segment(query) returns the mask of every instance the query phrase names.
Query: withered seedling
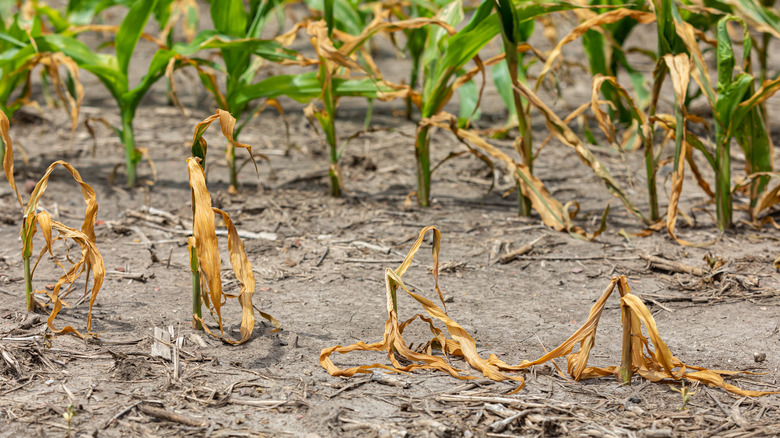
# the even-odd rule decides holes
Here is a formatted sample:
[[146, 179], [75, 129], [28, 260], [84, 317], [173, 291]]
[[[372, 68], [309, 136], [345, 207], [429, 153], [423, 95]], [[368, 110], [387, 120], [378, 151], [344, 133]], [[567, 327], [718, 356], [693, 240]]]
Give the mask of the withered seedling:
[[[251, 157], [251, 146], [236, 142], [232, 136], [236, 120], [226, 111], [220, 110], [196, 126], [192, 149], [194, 156], [187, 159], [187, 164], [192, 201], [193, 219], [193, 235], [188, 239], [188, 243], [193, 283], [193, 327], [202, 328], [208, 333], [231, 344], [240, 344], [250, 339], [255, 323], [254, 308], [252, 300], [255, 289], [255, 279], [251, 264], [245, 251], [243, 243], [229, 215], [220, 209], [212, 207], [211, 196], [207, 188], [204, 164], [207, 148], [206, 142], [202, 136], [213, 121], [219, 119], [222, 133], [233, 146], [247, 149]], [[239, 295], [232, 295], [224, 292], [221, 277], [221, 262], [216, 231], [215, 213], [220, 215], [228, 231], [228, 249], [231, 266], [240, 286]], [[237, 298], [242, 309], [241, 336], [237, 341], [225, 336], [221, 309], [228, 298]], [[219, 327], [219, 335], [214, 334], [202, 321], [201, 303], [205, 304], [211, 312]], [[281, 325], [271, 316], [263, 312], [258, 312], [278, 329]]]
[[[71, 333], [83, 337], [77, 330], [70, 326], [57, 330], [53, 325], [53, 321], [65, 303], [61, 300], [70, 294], [76, 281], [82, 274], [86, 275], [84, 298], [89, 294], [89, 310], [87, 322], [87, 333], [92, 335], [92, 308], [105, 276], [105, 269], [102, 257], [97, 247], [94, 230], [98, 206], [94, 190], [84, 182], [76, 169], [64, 161], [56, 161], [52, 163], [34, 188], [25, 208], [13, 177], [13, 148], [9, 133], [9, 121], [5, 114], [0, 111], [0, 134], [5, 144], [3, 160], [3, 166], [7, 180], [11, 186], [24, 213], [21, 231], [27, 310], [32, 312], [37, 306], [33, 293], [47, 294], [53, 306], [47, 321], [48, 327], [55, 333]], [[52, 219], [48, 212], [38, 207], [47, 187], [49, 178], [58, 165], [64, 167], [80, 186], [86, 207], [83, 223], [80, 229], [74, 229]], [[46, 252], [63, 272], [51, 291], [33, 291], [32, 281], [35, 270]], [[54, 246], [56, 242], [70, 240], [80, 246], [81, 258], [73, 262], [69, 257], [65, 258], [70, 267], [66, 268], [54, 254]], [[39, 227], [46, 244], [31, 267], [31, 259], [33, 252], [33, 238]], [[89, 279], [91, 273], [93, 277], [91, 295], [89, 291]], [[68, 284], [65, 292], [60, 296], [62, 286]]]
[[[456, 322], [448, 316], [441, 291], [438, 285], [438, 256], [441, 244], [441, 234], [437, 228], [430, 226], [421, 231], [417, 240], [399, 267], [394, 270], [387, 268], [385, 274], [388, 319], [385, 324], [384, 336], [381, 342], [367, 344], [362, 341], [345, 347], [340, 345], [322, 349], [320, 356], [320, 364], [333, 376], [342, 376], [349, 377], [359, 373], [371, 373], [373, 368], [380, 368], [395, 372], [407, 372], [422, 369], [434, 369], [446, 372], [459, 379], [475, 379], [476, 377], [455, 368], [448, 363], [447, 356], [460, 356], [475, 369], [482, 372], [483, 376], [497, 381], [512, 380], [520, 382], [519, 391], [524, 385], [524, 378], [520, 376], [513, 376], [503, 373], [517, 368], [509, 366], [492, 354], [487, 360], [479, 356], [474, 339]], [[434, 287], [443, 306], [437, 306], [434, 302], [409, 290], [402, 278], [411, 265], [415, 254], [419, 250], [428, 231], [433, 231], [433, 267]], [[333, 363], [330, 357], [333, 353], [345, 354], [352, 351], [385, 351], [392, 366], [378, 363], [345, 369], [341, 369]], [[403, 339], [403, 330], [417, 318], [427, 323], [434, 337], [425, 347], [416, 351], [412, 350]], [[397, 294], [399, 288], [423, 306], [429, 317], [418, 314], [399, 324]], [[444, 323], [450, 337], [445, 336], [444, 331], [434, 325], [434, 319]], [[441, 350], [445, 356], [433, 355], [433, 349]], [[399, 357], [412, 362], [408, 365], [401, 365]]]

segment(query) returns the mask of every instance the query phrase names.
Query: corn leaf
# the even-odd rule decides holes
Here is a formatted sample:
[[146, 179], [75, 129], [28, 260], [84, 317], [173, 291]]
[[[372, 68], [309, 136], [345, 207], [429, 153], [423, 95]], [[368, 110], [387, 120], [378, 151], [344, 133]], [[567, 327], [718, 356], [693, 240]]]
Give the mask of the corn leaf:
[[120, 27], [115, 40], [117, 61], [120, 72], [127, 76], [131, 57], [134, 52], [135, 47], [152, 12], [158, 0], [140, 0], [135, 2], [128, 12]]

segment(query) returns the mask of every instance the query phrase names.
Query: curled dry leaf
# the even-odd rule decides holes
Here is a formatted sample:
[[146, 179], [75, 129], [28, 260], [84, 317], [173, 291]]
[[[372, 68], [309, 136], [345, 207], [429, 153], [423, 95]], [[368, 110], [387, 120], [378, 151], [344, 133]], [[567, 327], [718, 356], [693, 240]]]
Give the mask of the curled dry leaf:
[[[580, 227], [573, 225], [572, 220], [580, 208], [574, 203], [562, 204], [551, 195], [544, 185], [542, 181], [532, 174], [527, 166], [515, 160], [508, 155], [485, 140], [474, 130], [457, 128], [457, 118], [453, 115], [445, 112], [441, 112], [435, 116], [421, 121], [421, 126], [433, 126], [448, 130], [454, 134], [459, 140], [468, 146], [470, 144], [505, 164], [520, 188], [524, 196], [531, 200], [532, 206], [540, 215], [544, 223], [557, 231], [567, 231], [574, 237], [592, 240], [599, 236], [606, 228], [606, 217], [609, 211], [609, 205], [605, 210], [598, 230], [591, 234]], [[575, 211], [571, 212], [569, 206], [575, 207]]]
[[[524, 385], [523, 376], [511, 376], [503, 372], [513, 369], [491, 354], [489, 360], [478, 356], [474, 339], [456, 322], [447, 315], [438, 284], [438, 257], [441, 241], [441, 234], [435, 227], [429, 226], [421, 231], [417, 240], [400, 266], [396, 270], [386, 269], [386, 292], [388, 317], [382, 342], [368, 344], [361, 342], [344, 347], [340, 345], [323, 349], [320, 355], [320, 363], [331, 375], [349, 377], [359, 373], [371, 373], [371, 368], [381, 368], [396, 372], [406, 372], [421, 369], [435, 369], [446, 372], [459, 379], [474, 379], [475, 377], [451, 366], [446, 359], [446, 355], [459, 356], [488, 378], [499, 381], [510, 380], [520, 382], [519, 391]], [[434, 286], [442, 303], [442, 308], [426, 298], [412, 292], [405, 286], [402, 277], [411, 265], [414, 256], [422, 244], [427, 231], [433, 231]], [[353, 368], [342, 369], [335, 365], [330, 358], [333, 353], [345, 354], [352, 351], [386, 351], [392, 366], [377, 363]], [[408, 347], [403, 338], [403, 330], [417, 318], [427, 323], [434, 337], [421, 351], [414, 351]], [[431, 318], [419, 314], [399, 324], [398, 315], [397, 292], [399, 288], [420, 303]], [[434, 319], [444, 323], [450, 338], [445, 335], [444, 331], [434, 325]], [[444, 350], [445, 357], [432, 355], [432, 349]], [[407, 365], [400, 365], [397, 355], [413, 363]]]
[[[251, 146], [247, 144], [241, 143], [235, 140], [233, 134], [236, 122], [236, 119], [227, 111], [218, 108], [216, 113], [208, 117], [196, 125], [191, 148], [192, 155], [201, 159], [201, 166], [205, 166], [205, 161], [207, 153], [207, 143], [203, 136], [206, 130], [208, 129], [212, 122], [218, 119], [223, 136], [227, 139], [229, 144], [227, 153], [230, 154], [234, 148], [242, 148], [247, 150], [257, 173], [259, 172]], [[265, 155], [259, 154], [260, 157], [268, 161], [268, 159]]]
[[[20, 67], [17, 72], [27, 71], [27, 84], [24, 88], [24, 94], [17, 99], [17, 103], [37, 105], [29, 99], [32, 89], [30, 83], [32, 70], [39, 65], [44, 68], [59, 98], [67, 107], [66, 111], [71, 119], [71, 134], [75, 131], [78, 124], [78, 118], [84, 95], [84, 89], [79, 77], [79, 67], [73, 59], [60, 52], [54, 53], [45, 52], [37, 54]], [[73, 85], [73, 94], [69, 91], [67, 83], [61, 76], [59, 67], [64, 67]]]
[[540, 86], [544, 78], [552, 69], [553, 65], [557, 58], [561, 55], [563, 47], [579, 38], [589, 30], [607, 24], [614, 23], [628, 17], [633, 19], [642, 24], [653, 23], [656, 19], [655, 14], [643, 11], [622, 8], [620, 9], [615, 9], [593, 17], [584, 21], [574, 28], [567, 36], [560, 40], [553, 50], [547, 55], [547, 59], [538, 77], [536, 84], [536, 89]]
[[[674, 168], [666, 221], [666, 225], [669, 235], [679, 243], [686, 246], [705, 246], [713, 243], [694, 243], [677, 237], [675, 233], [679, 199], [681, 195], [683, 186], [685, 162], [690, 145], [687, 139], [687, 130], [684, 125], [675, 127], [675, 131], [680, 130], [682, 150], [675, 157]], [[675, 109], [682, 112], [682, 120], [685, 121], [685, 101], [691, 76], [691, 58], [686, 54], [682, 53], [677, 55], [666, 54], [663, 59], [667, 66], [672, 82], [675, 98]]]
[[[203, 327], [208, 333], [231, 344], [240, 344], [250, 339], [255, 323], [254, 310], [252, 299], [255, 289], [255, 280], [251, 265], [245, 251], [243, 242], [240, 238], [232, 221], [227, 213], [211, 206], [211, 196], [206, 187], [205, 174], [197, 157], [190, 157], [187, 161], [194, 213], [193, 222], [193, 236], [187, 243], [196, 248], [198, 266], [204, 292], [201, 296], [204, 304], [210, 309], [219, 327], [219, 336], [210, 331], [204, 323]], [[238, 295], [230, 295], [223, 292], [221, 274], [221, 261], [215, 227], [215, 213], [221, 215], [228, 232], [228, 251], [232, 268], [240, 287]], [[240, 328], [241, 336], [237, 341], [225, 336], [221, 309], [228, 298], [238, 298], [242, 311], [242, 319]], [[270, 315], [260, 313], [278, 328], [280, 324]]]
[[582, 141], [573, 131], [555, 112], [542, 102], [540, 98], [529, 88], [520, 81], [515, 86], [517, 91], [544, 116], [547, 126], [552, 136], [573, 149], [584, 164], [591, 168], [595, 175], [601, 179], [613, 195], [620, 199], [627, 210], [645, 223], [649, 222], [631, 200], [610, 173], [585, 145]]
[[[441, 292], [438, 286], [438, 257], [442, 234], [431, 225], [423, 229], [414, 245], [400, 266], [396, 270], [386, 269], [387, 318], [383, 341], [370, 344], [360, 342], [345, 347], [340, 345], [323, 349], [320, 354], [320, 364], [333, 376], [351, 377], [359, 373], [370, 373], [372, 368], [381, 368], [396, 372], [406, 372], [421, 369], [435, 369], [444, 371], [459, 379], [471, 379], [475, 377], [452, 367], [446, 360], [447, 355], [460, 356], [486, 377], [499, 381], [509, 379], [521, 382], [519, 390], [525, 385], [522, 376], [507, 375], [506, 371], [518, 371], [566, 356], [569, 374], [576, 380], [614, 375], [625, 380], [635, 373], [653, 382], [658, 382], [667, 379], [696, 381], [744, 396], [760, 396], [780, 392], [744, 390], [725, 382], [723, 377], [754, 372], [714, 370], [685, 364], [672, 354], [668, 346], [662, 339], [652, 314], [637, 296], [632, 295], [625, 276], [613, 277], [607, 287], [593, 306], [586, 321], [576, 332], [560, 345], [535, 361], [524, 360], [518, 365], [509, 365], [492, 355], [486, 360], [478, 356], [473, 338], [442, 309], [429, 300], [408, 290], [402, 279], [428, 231], [433, 231], [434, 286], [441, 300]], [[594, 347], [597, 328], [608, 299], [616, 287], [620, 295], [621, 316], [623, 327], [623, 366], [588, 367], [589, 352]], [[353, 351], [386, 351], [392, 365], [376, 363], [342, 370], [331, 361], [332, 353], [346, 354]], [[404, 329], [417, 318], [427, 322], [434, 337], [421, 351], [410, 350], [402, 336]], [[403, 323], [398, 322], [397, 292], [399, 287], [423, 306], [430, 318], [417, 314]], [[433, 318], [445, 323], [450, 338], [433, 325]], [[401, 366], [397, 356], [410, 360], [412, 364]], [[431, 355], [434, 348], [442, 350], [444, 357]], [[572, 352], [577, 343], [581, 344], [577, 352]], [[642, 332], [643, 324], [647, 335]]]

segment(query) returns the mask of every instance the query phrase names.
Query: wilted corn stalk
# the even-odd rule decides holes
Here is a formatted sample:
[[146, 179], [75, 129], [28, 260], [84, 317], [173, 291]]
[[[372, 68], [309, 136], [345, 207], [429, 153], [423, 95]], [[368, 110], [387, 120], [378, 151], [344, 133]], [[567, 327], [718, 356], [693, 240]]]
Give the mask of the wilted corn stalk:
[[[192, 273], [193, 327], [204, 329], [210, 334], [232, 344], [241, 344], [249, 339], [254, 327], [254, 307], [251, 301], [255, 290], [255, 280], [251, 265], [245, 251], [244, 246], [232, 221], [227, 213], [212, 207], [210, 194], [206, 185], [206, 177], [204, 168], [207, 149], [207, 144], [203, 135], [212, 122], [219, 119], [222, 134], [234, 148], [245, 148], [252, 158], [251, 146], [237, 142], [233, 136], [236, 120], [226, 111], [219, 110], [214, 114], [195, 126], [192, 148], [193, 157], [187, 159], [193, 214], [193, 235], [188, 240], [190, 263]], [[240, 284], [239, 295], [231, 295], [224, 292], [222, 288], [220, 255], [215, 226], [215, 213], [220, 215], [228, 231], [228, 250], [233, 271]], [[242, 309], [241, 338], [236, 341], [224, 336], [221, 308], [227, 298], [237, 298]], [[215, 335], [202, 323], [201, 303], [205, 303], [217, 321], [220, 331], [219, 336]], [[280, 324], [273, 317], [263, 312], [258, 312], [278, 328]]]
[[[636, 70], [628, 63], [623, 46], [629, 38], [633, 30], [639, 22], [629, 17], [614, 23], [606, 23], [588, 31], [582, 36], [583, 49], [588, 60], [591, 74], [616, 77], [620, 68], [625, 70], [634, 88], [640, 106], [646, 102], [649, 96], [649, 91], [645, 85], [645, 81], [642, 73]], [[632, 120], [631, 110], [610, 83], [605, 83], [603, 89], [604, 98], [612, 103], [609, 111], [610, 117], [614, 122], [622, 124], [629, 124]], [[647, 10], [647, 2], [643, 0], [632, 0], [628, 2], [617, 0], [590, 0], [588, 4], [594, 6], [601, 5], [642, 10]], [[608, 12], [611, 8], [596, 8], [576, 10], [579, 15], [585, 19], [597, 14]]]
[[502, 151], [489, 143], [474, 130], [459, 128], [455, 116], [442, 111], [437, 115], [429, 119], [422, 120], [420, 124], [447, 130], [454, 134], [463, 145], [467, 147], [469, 151], [484, 161], [495, 159], [503, 162], [514, 179], [524, 199], [528, 199], [532, 206], [539, 214], [546, 225], [557, 231], [566, 231], [572, 236], [579, 239], [592, 240], [599, 236], [606, 228], [606, 220], [609, 213], [609, 204], [602, 214], [599, 228], [591, 234], [580, 227], [573, 224], [573, 220], [579, 208], [578, 204], [573, 201], [563, 205], [553, 197], [546, 188], [541, 180], [534, 176], [526, 165], [519, 163]]
[[[725, 382], [723, 376], [743, 374], [754, 374], [746, 371], [733, 371], [713, 370], [686, 364], [673, 355], [667, 345], [661, 338], [652, 314], [637, 295], [632, 295], [625, 276], [613, 277], [609, 284], [592, 308], [586, 321], [575, 333], [559, 346], [533, 362], [523, 361], [521, 366], [525, 368], [547, 362], [559, 357], [567, 356], [568, 372], [576, 380], [612, 375], [629, 384], [632, 374], [638, 374], [648, 380], [656, 382], [668, 379], [678, 380], [685, 379], [724, 389], [735, 394], [752, 397], [780, 393], [776, 391], [758, 391], [744, 390]], [[617, 286], [620, 295], [621, 319], [623, 326], [622, 360], [621, 365], [602, 368], [587, 366], [589, 354], [595, 343], [595, 334], [607, 300]], [[577, 342], [581, 345], [577, 352], [571, 353]], [[644, 324], [647, 336], [641, 331]]]
[[[474, 379], [475, 377], [451, 366], [445, 358], [449, 355], [461, 357], [485, 377], [498, 381], [509, 380], [520, 382], [519, 391], [524, 385], [523, 376], [511, 376], [502, 372], [514, 369], [491, 354], [489, 359], [483, 359], [477, 352], [475, 341], [460, 325], [448, 316], [441, 292], [438, 285], [438, 256], [441, 244], [441, 234], [435, 227], [429, 226], [421, 231], [417, 240], [399, 267], [394, 270], [387, 268], [385, 272], [386, 293], [388, 318], [385, 324], [384, 339], [380, 342], [369, 344], [361, 342], [344, 347], [340, 345], [323, 349], [320, 354], [320, 363], [331, 375], [349, 377], [359, 373], [370, 373], [372, 368], [381, 368], [396, 372], [405, 372], [421, 369], [434, 369], [446, 372], [459, 379]], [[434, 287], [442, 304], [441, 308], [428, 299], [409, 291], [402, 278], [411, 265], [415, 254], [419, 250], [428, 231], [433, 231], [433, 267]], [[385, 351], [392, 366], [377, 363], [348, 369], [342, 369], [335, 365], [330, 358], [333, 353], [345, 354], [352, 351]], [[407, 345], [402, 336], [405, 328], [417, 318], [427, 323], [434, 336], [424, 347], [413, 350]], [[399, 288], [420, 303], [432, 319], [418, 314], [399, 324], [397, 294]], [[433, 318], [444, 323], [450, 338], [439, 328], [435, 327]], [[444, 357], [431, 354], [435, 348], [444, 352]], [[401, 365], [398, 356], [413, 363], [407, 365]]]
[[[229, 112], [218, 109], [216, 113], [197, 124], [194, 130], [194, 134], [191, 149], [192, 156], [198, 158], [198, 162], [204, 171], [204, 180], [205, 174], [207, 150], [207, 143], [203, 136], [213, 121], [219, 119], [221, 131], [223, 135], [231, 145], [231, 149], [240, 148], [246, 149], [257, 171], [257, 168], [252, 151], [251, 146], [236, 141], [233, 136], [234, 128], [236, 121]], [[201, 294], [200, 270], [198, 263], [197, 247], [193, 243], [188, 241], [192, 276], [193, 320], [193, 327], [197, 329], [202, 329], [201, 319], [202, 317], [201, 306], [202, 299]], [[193, 216], [195, 216], [196, 210], [195, 208], [196, 204], [193, 190], [191, 199], [192, 205]], [[208, 296], [204, 298], [208, 301]]]
[[[265, 58], [282, 63], [293, 63], [296, 59], [294, 52], [283, 50], [279, 41], [259, 39], [273, 10], [280, 5], [280, 1], [250, 2], [248, 10], [242, 0], [224, 0], [219, 2], [212, 2], [210, 9], [214, 30], [203, 30], [190, 45], [173, 45], [172, 50], [180, 55], [189, 56], [201, 50], [218, 49], [225, 65], [225, 92], [220, 91], [214, 76], [202, 69], [200, 65], [210, 65], [211, 61], [196, 59], [188, 59], [188, 63], [196, 67], [205, 87], [215, 98], [219, 107], [240, 119], [248, 108], [253, 114], [257, 110], [249, 107], [252, 100], [242, 99], [244, 90], [251, 85]], [[232, 142], [228, 142], [226, 153], [230, 180], [230, 191], [235, 193], [238, 188], [238, 177], [239, 167], [236, 161], [236, 152]], [[237, 139], [245, 123], [253, 117], [249, 117], [235, 129], [233, 134]]]
[[[583, 163], [592, 169], [595, 175], [602, 179], [610, 192], [621, 200], [628, 211], [647, 224], [651, 223], [634, 204], [608, 171], [567, 124], [547, 106], [542, 101], [529, 87], [521, 82], [514, 85], [521, 95], [540, 111], [545, 118], [550, 134], [568, 146], [572, 147]], [[574, 28], [567, 36], [560, 40], [554, 49], [549, 53], [536, 82], [536, 89], [540, 86], [547, 74], [551, 71], [556, 60], [561, 56], [563, 47], [579, 38], [594, 27], [619, 22], [627, 18], [643, 24], [650, 23], [656, 20], [655, 14], [643, 11], [630, 9], [615, 9], [588, 19]], [[652, 150], [646, 150], [646, 158], [653, 164], [652, 172], [648, 164], [648, 187], [651, 200], [651, 213], [657, 210], [657, 199], [655, 195], [655, 171]]]
[[[255, 288], [255, 280], [251, 265], [245, 251], [244, 246], [232, 221], [227, 213], [212, 206], [210, 194], [206, 188], [205, 173], [196, 156], [187, 159], [188, 171], [194, 210], [193, 223], [193, 236], [189, 238], [190, 256], [197, 260], [191, 262], [191, 267], [197, 267], [200, 278], [197, 284], [193, 282], [193, 298], [195, 299], [196, 287], [204, 287], [204, 293], [199, 296], [211, 311], [219, 327], [219, 335], [214, 334], [203, 324], [202, 317], [193, 313], [194, 322], [199, 323], [207, 333], [232, 344], [240, 344], [250, 339], [255, 321], [252, 299]], [[228, 231], [228, 250], [233, 271], [240, 285], [239, 295], [231, 295], [222, 290], [221, 265], [218, 242], [215, 229], [214, 213], [220, 215]], [[238, 298], [242, 311], [242, 319], [240, 329], [241, 337], [237, 340], [225, 337], [221, 309], [228, 298]], [[258, 312], [278, 328], [280, 324], [274, 318], [263, 312]], [[199, 304], [194, 301], [193, 306], [194, 311], [200, 310]]]
[[[32, 192], [26, 207], [23, 206], [22, 198], [16, 187], [13, 174], [13, 146], [8, 132], [9, 122], [4, 113], [0, 112], [0, 134], [5, 145], [3, 164], [6, 177], [14, 192], [24, 213], [20, 234], [22, 243], [27, 311], [33, 311], [36, 305], [32, 283], [34, 272], [44, 255], [48, 253], [64, 273], [56, 282], [51, 292], [34, 291], [47, 294], [52, 301], [53, 307], [47, 321], [48, 327], [55, 333], [71, 333], [83, 337], [77, 330], [70, 326], [57, 330], [53, 325], [53, 321], [63, 306], [62, 299], [69, 295], [76, 281], [82, 274], [86, 275], [84, 295], [90, 294], [87, 333], [92, 335], [92, 308], [105, 276], [105, 269], [102, 257], [96, 245], [94, 229], [98, 207], [94, 190], [82, 180], [77, 170], [64, 161], [57, 161], [51, 164]], [[46, 189], [50, 175], [58, 165], [63, 166], [80, 186], [86, 206], [84, 220], [80, 229], [74, 229], [52, 219], [46, 210], [38, 212], [38, 205]], [[53, 245], [58, 241], [64, 241], [69, 239], [79, 245], [81, 250], [81, 258], [73, 263], [67, 258], [71, 265], [68, 269], [54, 256]], [[31, 267], [31, 259], [33, 252], [33, 238], [39, 227], [46, 244]], [[89, 291], [89, 279], [91, 273], [93, 277], [91, 295]], [[62, 286], [67, 284], [67, 288], [61, 298], [60, 293]]]
[[[575, 333], [559, 346], [533, 362], [525, 360], [518, 365], [509, 365], [492, 355], [486, 360], [478, 355], [473, 338], [458, 324], [448, 316], [438, 284], [438, 257], [441, 244], [441, 233], [434, 227], [430, 226], [423, 229], [401, 265], [395, 270], [385, 269], [388, 320], [386, 320], [383, 341], [370, 344], [360, 342], [347, 346], [325, 347], [320, 354], [320, 364], [333, 376], [350, 377], [360, 373], [370, 373], [373, 368], [380, 368], [395, 372], [407, 372], [419, 369], [434, 369], [446, 372], [459, 379], [471, 379], [475, 377], [451, 366], [446, 360], [448, 355], [460, 356], [484, 376], [497, 381], [510, 379], [521, 382], [518, 391], [525, 385], [523, 377], [504, 374], [509, 371], [519, 371], [566, 356], [569, 374], [576, 380], [613, 375], [628, 384], [634, 373], [654, 382], [670, 379], [677, 380], [686, 379], [721, 388], [736, 394], [746, 396], [760, 396], [780, 392], [743, 390], [724, 381], [723, 376], [753, 373], [747, 372], [712, 370], [685, 364], [672, 355], [668, 347], [661, 338], [652, 315], [642, 301], [631, 293], [625, 276], [614, 277], [591, 309], [587, 320]], [[603, 368], [591, 367], [587, 364], [590, 352], [594, 346], [597, 328], [608, 299], [617, 286], [620, 295], [623, 346], [621, 365]], [[411, 265], [414, 256], [421, 246], [428, 230], [433, 232], [433, 265], [434, 287], [442, 303], [441, 308], [429, 300], [408, 290], [402, 278]], [[378, 363], [345, 369], [338, 368], [331, 359], [333, 353], [345, 354], [354, 351], [386, 351], [391, 366]], [[403, 339], [403, 330], [418, 317], [426, 322], [434, 336], [429, 342], [413, 351]], [[399, 288], [420, 303], [432, 319], [419, 314], [399, 324], [397, 292]], [[434, 325], [434, 318], [444, 323], [451, 338]], [[441, 350], [445, 356], [433, 356], [433, 350]], [[412, 363], [402, 366], [400, 357]], [[580, 347], [578, 351], [571, 353], [579, 341]], [[641, 331], [644, 324], [647, 336]]]

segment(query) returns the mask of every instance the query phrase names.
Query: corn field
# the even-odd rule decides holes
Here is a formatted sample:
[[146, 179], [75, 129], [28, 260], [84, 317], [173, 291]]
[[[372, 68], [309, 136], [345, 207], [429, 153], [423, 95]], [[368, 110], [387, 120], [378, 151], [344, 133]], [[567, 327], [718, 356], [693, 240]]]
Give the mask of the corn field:
[[9, 436], [45, 435], [256, 436], [773, 436], [780, 427], [779, 378], [780, 259], [777, 242], [780, 183], [775, 165], [780, 85], [780, 10], [774, 0], [481, 0], [283, 0], [0, 0], [0, 152], [7, 186], [0, 194], [3, 239], [0, 353], [0, 403]]

